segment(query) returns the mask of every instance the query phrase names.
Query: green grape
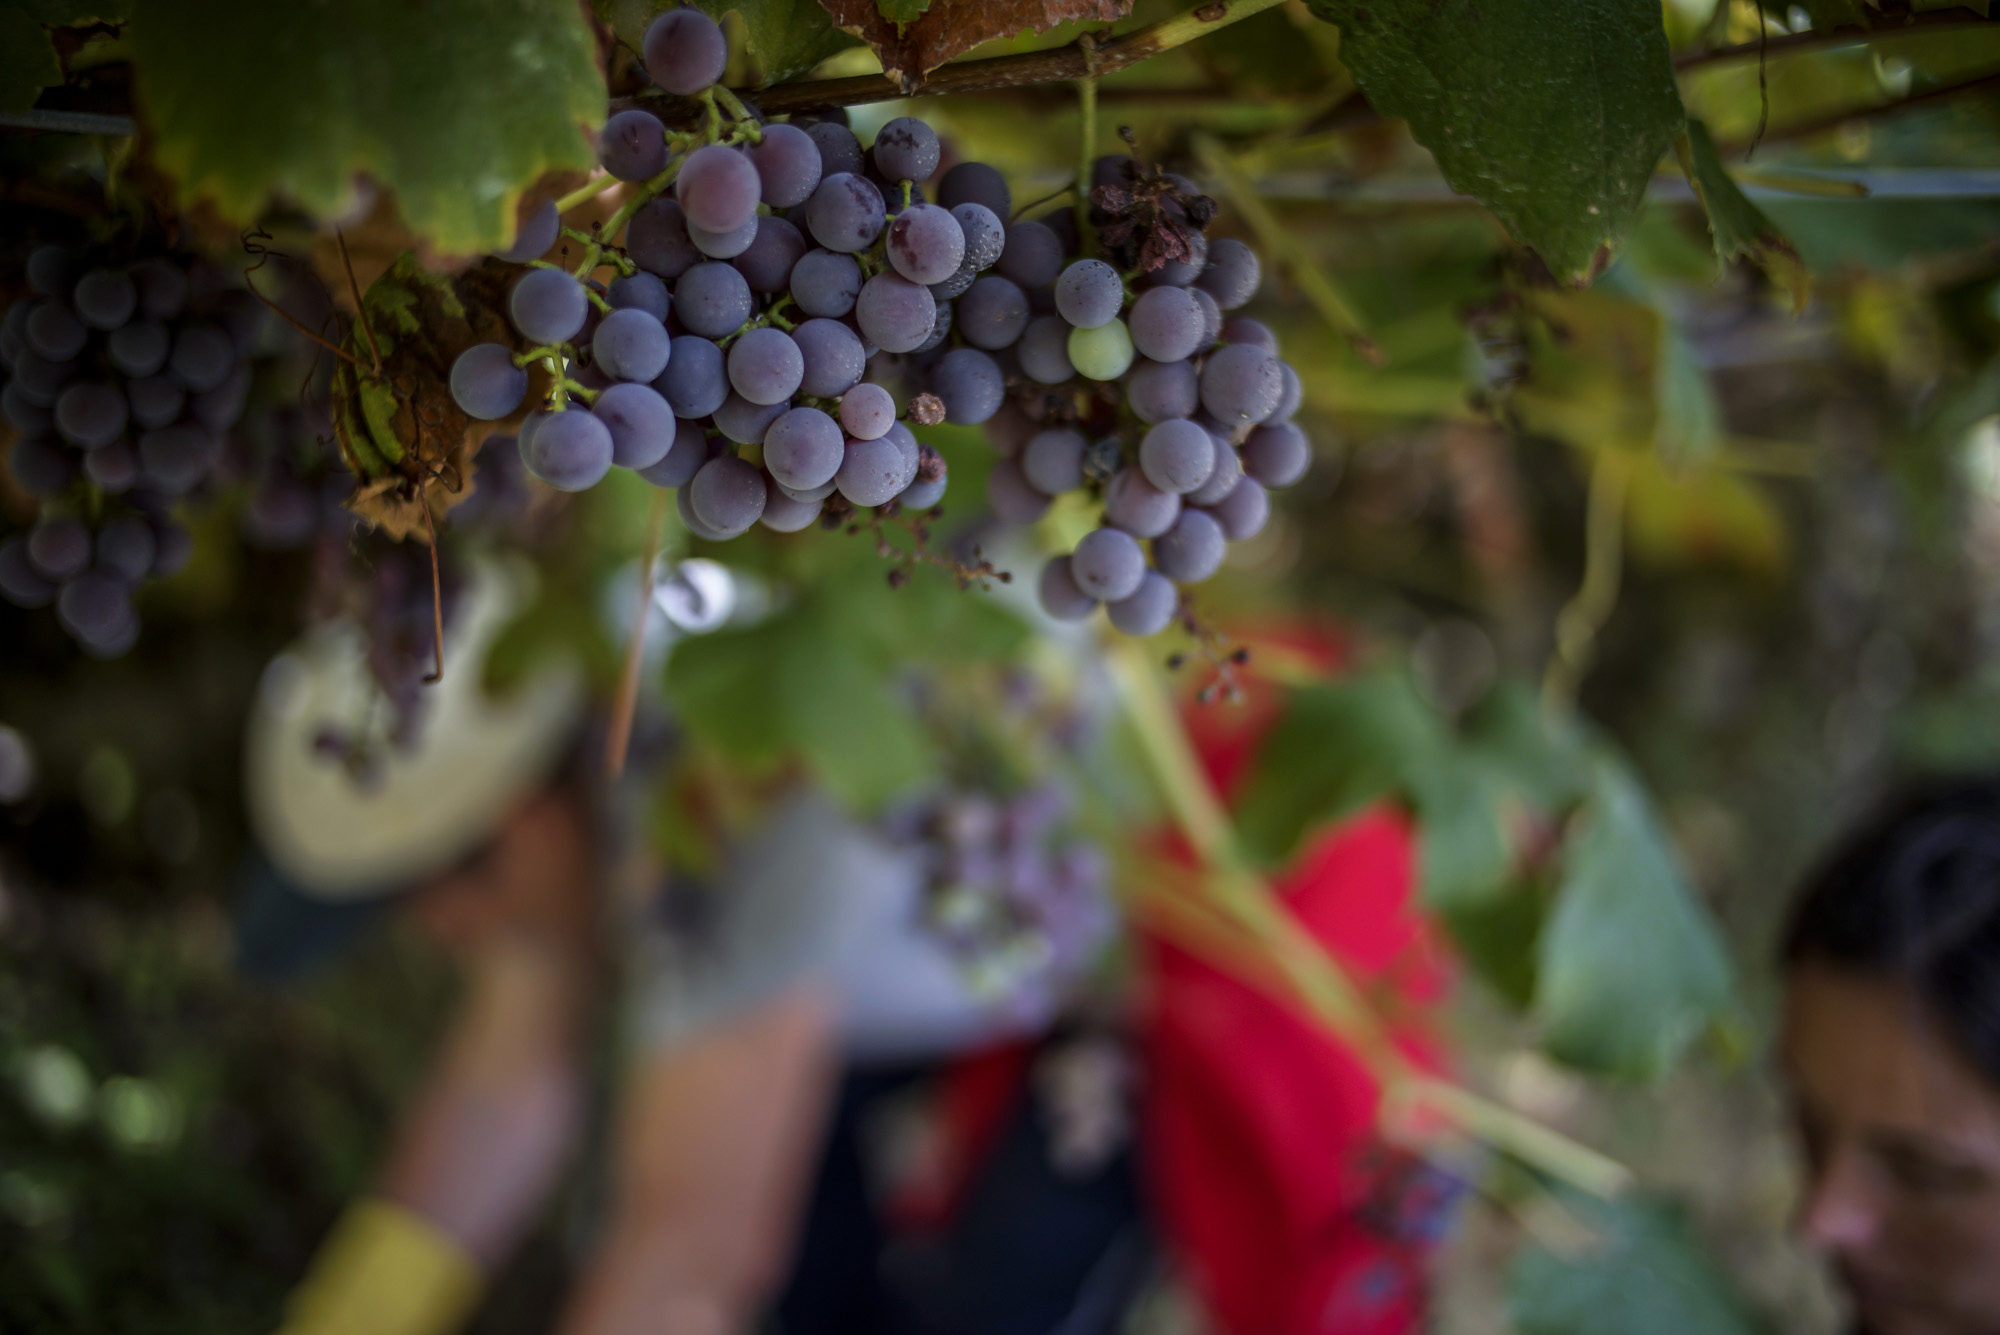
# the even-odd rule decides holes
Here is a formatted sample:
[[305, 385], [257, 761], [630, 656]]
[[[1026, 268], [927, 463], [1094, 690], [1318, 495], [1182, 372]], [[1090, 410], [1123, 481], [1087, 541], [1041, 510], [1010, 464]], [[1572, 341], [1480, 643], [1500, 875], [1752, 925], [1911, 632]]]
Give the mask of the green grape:
[[1099, 381], [1115, 380], [1128, 370], [1134, 359], [1134, 345], [1125, 321], [1114, 319], [1096, 328], [1076, 328], [1070, 333], [1067, 348], [1071, 363], [1082, 376]]

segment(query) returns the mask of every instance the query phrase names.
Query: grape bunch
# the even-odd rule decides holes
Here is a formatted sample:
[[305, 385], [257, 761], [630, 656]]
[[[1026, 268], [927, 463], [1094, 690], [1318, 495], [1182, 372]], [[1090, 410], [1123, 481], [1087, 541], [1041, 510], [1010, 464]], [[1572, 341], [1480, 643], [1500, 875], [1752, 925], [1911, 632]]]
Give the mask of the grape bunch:
[[230, 286], [219, 269], [184, 255], [158, 255], [124, 265], [44, 244], [27, 256], [27, 293], [0, 316], [0, 365], [6, 371], [0, 413], [18, 436], [8, 459], [14, 482], [41, 502], [38, 520], [28, 532], [0, 543], [0, 595], [21, 608], [54, 605], [60, 623], [87, 652], [100, 657], [120, 656], [135, 642], [140, 624], [131, 596], [140, 582], [180, 570], [191, 554], [190, 534], [170, 517], [176, 501], [203, 486], [224, 463], [229, 433], [243, 414], [252, 379], [251, 359], [264, 327], [264, 310], [248, 292]]
[[1042, 604], [1058, 618], [1081, 618], [1103, 602], [1120, 630], [1151, 635], [1174, 619], [1182, 585], [1213, 575], [1228, 542], [1253, 535], [1269, 513], [1265, 489], [1297, 480], [1310, 448], [1292, 419], [1301, 387], [1263, 324], [1226, 316], [1256, 293], [1259, 262], [1241, 242], [1204, 238], [1215, 206], [1190, 183], [1119, 156], [1100, 162], [1092, 215], [1110, 260], [1082, 256], [1071, 209], [1017, 221], [1007, 180], [988, 164], [962, 161], [939, 174], [944, 151], [934, 130], [911, 116], [890, 121], [866, 150], [841, 117], [767, 123], [716, 83], [728, 55], [720, 30], [700, 12], [677, 8], [657, 18], [644, 38], [644, 68], [667, 91], [708, 99], [707, 131], [676, 134], [643, 108], [612, 115], [598, 144], [605, 171], [635, 189], [574, 274], [540, 259], [562, 232], [553, 204], [529, 218], [505, 259], [531, 265], [512, 285], [506, 314], [525, 347], [483, 342], [462, 353], [450, 372], [454, 401], [477, 420], [509, 418], [528, 400], [531, 367], [542, 366], [551, 389], [519, 427], [518, 451], [529, 472], [559, 490], [586, 490], [619, 466], [676, 492], [680, 516], [699, 538], [730, 539], [759, 524], [782, 533], [841, 523], [872, 507], [930, 512], [946, 494], [947, 464], [909, 425], [982, 424], [1006, 456], [995, 466], [990, 501], [1002, 521], [1030, 522], [1060, 493], [1085, 487], [1103, 501], [1105, 524], [1042, 572]]
[[971, 785], [952, 787], [892, 810], [884, 819], [885, 832], [897, 842], [921, 848], [925, 863], [924, 923], [982, 983], [1004, 992], [1015, 979], [1064, 971], [1095, 949], [1112, 923], [1108, 861], [1100, 845], [1069, 833], [1073, 806], [1063, 787], [1051, 781], [1006, 796]]

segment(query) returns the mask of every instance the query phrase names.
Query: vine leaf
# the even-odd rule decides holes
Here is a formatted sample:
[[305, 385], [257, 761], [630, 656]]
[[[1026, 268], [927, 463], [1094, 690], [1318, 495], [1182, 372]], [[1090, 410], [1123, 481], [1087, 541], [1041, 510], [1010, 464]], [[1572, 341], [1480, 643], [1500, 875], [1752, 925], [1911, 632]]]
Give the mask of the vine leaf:
[[1740, 258], [1749, 258], [1789, 294], [1795, 314], [1803, 311], [1811, 294], [1812, 278], [1794, 245], [1746, 195], [1726, 171], [1704, 122], [1689, 118], [1684, 132], [1675, 140], [1675, 150], [1687, 178], [1706, 211], [1717, 258], [1725, 266]]
[[[752, 81], [760, 87], [797, 78], [832, 55], [856, 43], [834, 26], [832, 18], [813, 0], [688, 0], [689, 5], [720, 21], [733, 12], [742, 26], [742, 47], [758, 67]], [[666, 0], [591, 0], [595, 11], [634, 52], [642, 49], [644, 32], [653, 18], [673, 5]]]
[[1654, 167], [1685, 122], [1659, 7], [1653, 0], [1441, 0], [1419, 6], [1367, 0], [1307, 0], [1310, 11], [1341, 29], [1340, 57], [1377, 110], [1406, 119], [1415, 138], [1432, 153], [1452, 188], [1477, 198], [1564, 280], [1587, 281], [1598, 273], [1638, 212]]
[[934, 0], [876, 0], [877, 9], [883, 18], [900, 25], [904, 25], [917, 21], [931, 6]]
[[[928, 0], [820, 0], [840, 28], [861, 38], [878, 54], [886, 74], [900, 82], [905, 91], [914, 91], [930, 71], [984, 42], [1029, 33], [1042, 33], [1061, 23], [1075, 21], [1113, 22], [1130, 14], [1133, 0]], [[921, 8], [920, 15], [913, 20], [891, 18], [889, 11], [907, 12]]]
[[155, 139], [155, 157], [190, 200], [207, 199], [231, 222], [251, 223], [274, 197], [285, 197], [324, 217], [351, 205], [356, 173], [367, 172], [391, 189], [409, 226], [443, 252], [465, 254], [501, 248], [511, 241], [520, 192], [547, 171], [595, 166], [587, 128], [602, 119], [605, 96], [591, 28], [578, 7], [531, 0], [434, 0], [419, 6], [395, 0], [357, 0], [341, 5], [258, 3], [252, 0], [135, 0], [130, 28], [141, 107]]
[[128, 7], [124, 0], [86, 0], [82, 4], [63, 0], [0, 0], [0, 113], [19, 113], [32, 108], [42, 89], [63, 82], [64, 73], [47, 28], [76, 26], [124, 19]]
[[1701, 1029], [1722, 1017], [1732, 1001], [1731, 971], [1713, 926], [1696, 901], [1676, 855], [1636, 780], [1622, 764], [1607, 756], [1598, 759], [1592, 793], [1571, 823], [1555, 904], [1539, 943], [1535, 1010], [1543, 1026], [1543, 1043], [1554, 1056], [1578, 1068], [1634, 1079], [1654, 1079], [1664, 1073]]
[[1558, 1252], [1539, 1241], [1524, 1248], [1511, 1266], [1508, 1281], [1509, 1328], [1526, 1335], [1758, 1335], [1768, 1329], [1725, 1272], [1697, 1242], [1680, 1210], [1654, 1198], [1632, 1197], [1606, 1202], [1564, 1192], [1560, 1197], [1572, 1225], [1580, 1223], [1588, 1233], [1584, 1244]]

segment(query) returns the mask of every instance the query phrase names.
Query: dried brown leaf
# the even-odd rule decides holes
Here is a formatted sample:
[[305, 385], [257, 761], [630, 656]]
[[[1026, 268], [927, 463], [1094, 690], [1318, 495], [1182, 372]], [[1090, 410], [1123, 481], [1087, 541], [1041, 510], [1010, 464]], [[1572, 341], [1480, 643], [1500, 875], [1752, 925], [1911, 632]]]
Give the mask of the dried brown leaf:
[[875, 0], [819, 0], [841, 29], [862, 39], [879, 55], [885, 72], [910, 92], [918, 88], [927, 73], [982, 43], [1028, 32], [1041, 33], [1070, 20], [1113, 22], [1129, 15], [1133, 0], [934, 0], [924, 14], [913, 22], [899, 25], [881, 15]]

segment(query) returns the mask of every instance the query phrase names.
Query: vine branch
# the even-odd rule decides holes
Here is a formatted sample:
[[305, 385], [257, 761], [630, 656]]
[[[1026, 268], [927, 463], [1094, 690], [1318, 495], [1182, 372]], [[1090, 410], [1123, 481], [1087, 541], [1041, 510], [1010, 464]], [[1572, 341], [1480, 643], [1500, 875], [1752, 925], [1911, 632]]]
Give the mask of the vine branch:
[[1616, 605], [1621, 581], [1625, 505], [1634, 466], [1633, 454], [1617, 448], [1598, 449], [1590, 472], [1587, 515], [1585, 572], [1577, 591], [1559, 613], [1556, 624], [1557, 648], [1545, 670], [1542, 697], [1545, 710], [1571, 705], [1591, 658], [1596, 636]]
[[1676, 70], [1685, 71], [1741, 60], [1767, 58], [1824, 48], [1863, 44], [1878, 38], [1969, 28], [1985, 28], [2000, 32], [2000, 23], [1963, 11], [1944, 10], [1915, 14], [1890, 22], [1862, 25], [1847, 25], [1769, 37], [1762, 40], [1680, 53], [1673, 58]]
[[747, 95], [764, 115], [774, 116], [911, 97], [967, 94], [1056, 81], [1076, 81], [1110, 74], [1282, 4], [1284, 0], [1212, 0], [1116, 38], [1082, 40], [1046, 50], [949, 63], [929, 73], [915, 89], [906, 91], [894, 78], [881, 74], [787, 84]]

